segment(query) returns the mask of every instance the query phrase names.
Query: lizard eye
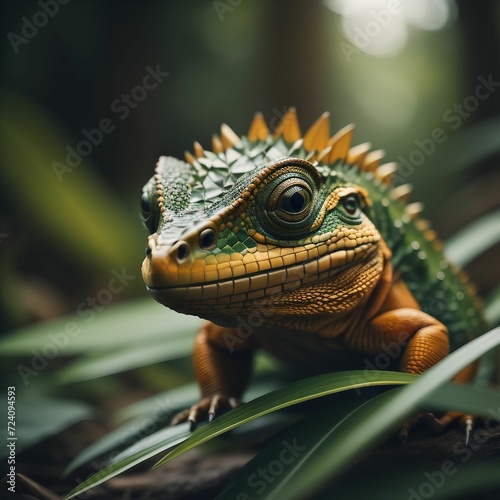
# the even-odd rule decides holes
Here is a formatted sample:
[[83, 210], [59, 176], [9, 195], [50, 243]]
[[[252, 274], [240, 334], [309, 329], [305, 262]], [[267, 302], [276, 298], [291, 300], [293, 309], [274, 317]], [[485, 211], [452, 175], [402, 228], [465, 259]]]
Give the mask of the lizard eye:
[[149, 197], [147, 192], [143, 192], [143, 193], [140, 200], [140, 206], [142, 215], [146, 218], [151, 214], [151, 210], [149, 201]]
[[359, 201], [356, 195], [349, 195], [342, 201], [342, 205], [346, 213], [351, 216], [357, 216], [359, 213]]
[[278, 217], [288, 222], [298, 222], [308, 215], [310, 211], [313, 197], [311, 189], [305, 180], [298, 178], [292, 178], [285, 181], [274, 190], [269, 199], [268, 206], [272, 211], [274, 206], [274, 212]]
[[150, 202], [149, 192], [145, 191], [142, 194], [140, 201], [141, 215], [142, 221], [144, 225], [148, 230], [150, 234], [154, 233], [157, 229], [158, 223], [158, 219], [157, 214], [153, 213]]
[[303, 176], [294, 172], [283, 179], [277, 178], [267, 186], [263, 194], [264, 205], [259, 212], [260, 220], [264, 229], [271, 235], [278, 238], [299, 237], [307, 233], [315, 217], [315, 194], [317, 189], [313, 180], [306, 175]]

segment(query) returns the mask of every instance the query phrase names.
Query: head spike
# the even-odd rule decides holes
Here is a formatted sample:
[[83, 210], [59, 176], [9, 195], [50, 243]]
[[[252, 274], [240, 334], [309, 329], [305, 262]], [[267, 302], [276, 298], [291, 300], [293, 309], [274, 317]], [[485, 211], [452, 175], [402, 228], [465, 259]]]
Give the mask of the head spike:
[[186, 162], [190, 163], [192, 165], [195, 160], [195, 158], [189, 151], [185, 151], [185, 156]]
[[403, 184], [392, 189], [391, 193], [390, 195], [393, 200], [398, 200], [407, 201], [408, 198], [412, 190], [412, 186], [409, 184]]
[[318, 152], [315, 150], [313, 150], [306, 155], [305, 159], [310, 162], [314, 164], [317, 163]]
[[363, 171], [371, 172], [375, 171], [379, 165], [380, 161], [385, 155], [385, 150], [377, 150], [376, 151], [372, 151], [367, 154], [361, 163], [360, 167]]
[[241, 138], [226, 124], [222, 124], [221, 127], [221, 135], [220, 135], [222, 143], [224, 150], [226, 150], [241, 143]]
[[282, 136], [284, 140], [290, 143], [293, 143], [302, 137], [299, 126], [296, 111], [294, 107], [290, 107], [287, 111], [282, 118], [280, 122], [277, 126], [273, 134], [274, 138], [278, 138]]
[[424, 232], [430, 229], [430, 223], [429, 221], [425, 219], [418, 218], [416, 219], [415, 220], [415, 225], [420, 231]]
[[424, 232], [424, 234], [425, 238], [429, 241], [432, 242], [436, 240], [437, 238], [437, 233], [436, 231], [432, 229], [429, 229]]
[[374, 172], [376, 177], [383, 182], [387, 184], [391, 182], [393, 175], [397, 170], [398, 166], [397, 162], [391, 162], [378, 166]]
[[199, 158], [204, 156], [204, 152], [203, 148], [199, 142], [195, 140], [194, 145], [194, 150], [196, 158]]
[[268, 137], [270, 133], [268, 128], [263, 117], [262, 113], [256, 112], [254, 116], [247, 135], [248, 139], [253, 142], [259, 139], [264, 141]]
[[354, 132], [355, 124], [349, 124], [340, 130], [331, 137], [327, 142], [327, 146], [331, 146], [332, 148], [329, 154], [324, 160], [325, 163], [331, 164], [340, 159], [344, 161], [347, 157], [350, 146]]
[[371, 143], [363, 143], [353, 147], [349, 149], [347, 156], [347, 163], [351, 165], [360, 165], [363, 160], [371, 148]]
[[329, 112], [325, 112], [315, 121], [304, 135], [303, 144], [304, 148], [309, 152], [314, 150], [321, 151], [325, 148], [330, 134], [330, 116]]
[[326, 159], [324, 162], [323, 160], [328, 156], [332, 149], [332, 148], [333, 147], [329, 146], [325, 148], [317, 155], [316, 161], [326, 163]]
[[215, 134], [213, 134], [212, 137], [212, 149], [215, 154], [219, 154], [223, 152], [224, 148], [222, 143], [219, 137]]
[[420, 202], [413, 202], [415, 203], [408, 204], [406, 207], [406, 213], [410, 215], [413, 218], [417, 217], [423, 210], [423, 204]]

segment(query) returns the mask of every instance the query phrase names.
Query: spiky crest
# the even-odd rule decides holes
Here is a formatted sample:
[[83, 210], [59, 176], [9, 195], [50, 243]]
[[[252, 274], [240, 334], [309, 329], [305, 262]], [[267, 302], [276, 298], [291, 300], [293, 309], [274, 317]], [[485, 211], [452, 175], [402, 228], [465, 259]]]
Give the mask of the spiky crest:
[[[380, 164], [385, 152], [381, 150], [370, 151], [371, 143], [364, 143], [351, 147], [355, 126], [351, 123], [338, 131], [330, 137], [330, 114], [326, 111], [312, 124], [302, 137], [295, 107], [290, 107], [283, 116], [273, 132], [271, 133], [261, 112], [255, 113], [249, 128], [246, 139], [251, 142], [269, 143], [269, 147], [273, 147], [273, 142], [283, 140], [293, 148], [302, 146], [308, 154], [305, 158], [309, 161], [331, 165], [340, 160], [365, 172], [370, 172], [382, 183], [389, 186], [397, 169], [397, 164], [393, 162]], [[233, 154], [233, 159], [243, 153], [235, 151], [242, 145], [242, 140], [227, 124], [221, 124], [220, 135], [214, 134], [212, 138], [212, 151], [217, 155], [222, 153]], [[407, 201], [412, 188], [408, 183], [391, 189], [391, 199]], [[194, 142], [194, 155], [189, 152], [185, 153], [186, 161], [191, 164], [207, 156], [199, 142]], [[408, 214], [415, 218], [422, 209], [420, 205], [413, 204], [408, 206]]]

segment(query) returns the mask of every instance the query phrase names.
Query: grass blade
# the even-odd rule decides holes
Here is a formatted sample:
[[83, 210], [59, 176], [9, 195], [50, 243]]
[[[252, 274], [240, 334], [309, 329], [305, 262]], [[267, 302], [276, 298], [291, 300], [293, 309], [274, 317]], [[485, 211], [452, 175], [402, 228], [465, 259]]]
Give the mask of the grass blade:
[[[152, 341], [165, 340], [165, 349], [169, 339], [189, 335], [193, 336], [201, 324], [201, 319], [176, 313], [148, 298], [109, 306], [92, 319], [78, 314], [71, 315], [48, 322], [32, 325], [15, 330], [0, 339], [0, 352], [2, 357], [12, 356], [33, 355], [33, 350], [42, 351], [46, 345], [51, 344], [59, 348], [60, 353], [68, 356], [93, 352], [104, 352], [127, 346], [142, 345]], [[82, 330], [76, 334], [68, 326], [73, 322]], [[57, 337], [59, 345], [53, 340]]]
[[159, 342], [153, 342], [133, 348], [128, 346], [117, 352], [106, 353], [88, 358], [79, 359], [69, 364], [57, 373], [56, 380], [60, 383], [71, 383], [94, 379], [119, 373], [162, 362], [191, 356], [194, 334], [173, 338], [167, 341], [161, 338]]
[[135, 454], [121, 461], [108, 466], [81, 483], [69, 493], [65, 498], [67, 500], [77, 497], [86, 491], [105, 482], [110, 479], [151, 458], [160, 453], [165, 451], [176, 444], [186, 439], [190, 435], [189, 424], [180, 424], [179, 426], [166, 428], [161, 432], [157, 433], [156, 440], [148, 449]]
[[446, 255], [449, 260], [460, 267], [464, 267], [470, 262], [480, 255], [500, 242], [500, 210], [497, 210], [476, 219], [456, 234], [450, 237], [445, 244], [444, 249]]
[[[301, 498], [310, 493], [311, 484], [316, 488], [320, 488], [327, 482], [340, 474], [364, 452], [388, 436], [391, 431], [425, 405], [430, 395], [451, 379], [461, 370], [483, 354], [500, 344], [500, 328], [497, 328], [474, 340], [451, 354], [416, 380], [413, 384], [401, 390], [393, 392], [383, 406], [373, 409], [374, 403], [370, 402], [353, 412], [345, 423], [334, 430], [314, 448], [315, 459], [302, 463], [299, 475], [295, 466], [285, 475], [277, 481], [267, 490], [266, 497], [270, 499], [287, 498]], [[307, 476], [307, 482], [303, 481]]]
[[370, 375], [371, 381], [367, 379], [365, 371], [352, 371], [348, 372], [331, 373], [301, 380], [285, 387], [264, 395], [223, 415], [207, 426], [196, 430], [189, 439], [158, 462], [154, 467], [159, 467], [188, 450], [236, 427], [268, 413], [315, 398], [356, 388], [381, 385], [394, 385], [412, 383], [417, 377], [407, 374], [396, 372], [378, 372]]
[[[326, 374], [299, 381], [262, 396], [223, 415], [210, 424], [199, 428], [193, 433], [187, 432], [187, 424], [163, 430], [172, 430], [170, 438], [176, 443], [186, 440], [178, 448], [184, 446], [178, 457], [181, 453], [245, 423], [276, 410], [326, 395], [361, 387], [401, 384], [409, 384], [418, 377], [406, 374], [393, 372], [379, 372], [370, 374], [370, 380], [367, 380], [365, 371], [354, 371]], [[73, 498], [119, 474], [170, 448], [173, 444], [168, 440], [166, 435], [157, 435], [161, 441], [147, 449], [139, 452], [107, 467], [80, 484], [67, 495], [66, 500]], [[186, 431], [185, 435], [175, 431], [180, 428]], [[174, 457], [167, 455], [165, 462]]]

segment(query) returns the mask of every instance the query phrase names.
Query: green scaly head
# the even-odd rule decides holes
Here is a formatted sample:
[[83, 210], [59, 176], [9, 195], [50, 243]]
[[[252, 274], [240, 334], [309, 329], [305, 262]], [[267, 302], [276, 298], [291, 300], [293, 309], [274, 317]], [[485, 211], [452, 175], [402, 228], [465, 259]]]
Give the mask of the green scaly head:
[[[226, 125], [222, 125], [220, 137], [214, 136], [212, 153], [195, 143], [195, 155], [186, 152], [186, 162], [170, 157], [160, 157], [154, 176], [143, 189], [143, 220], [151, 233], [142, 270], [147, 287], [156, 300], [177, 311], [197, 315], [222, 325], [236, 325], [238, 318], [265, 311], [267, 324], [300, 325], [299, 317], [328, 313], [342, 314], [355, 308], [374, 288], [390, 255], [372, 219], [370, 183], [363, 179], [368, 175], [380, 185], [387, 181], [395, 168], [393, 164], [379, 166], [380, 152], [370, 152], [367, 144], [350, 148], [354, 126], [349, 125], [330, 138], [328, 112], [321, 116], [302, 137], [294, 108], [287, 112], [274, 132], [270, 133], [261, 115], [256, 114], [247, 136], [239, 137]], [[292, 315], [297, 321], [289, 323]]]

